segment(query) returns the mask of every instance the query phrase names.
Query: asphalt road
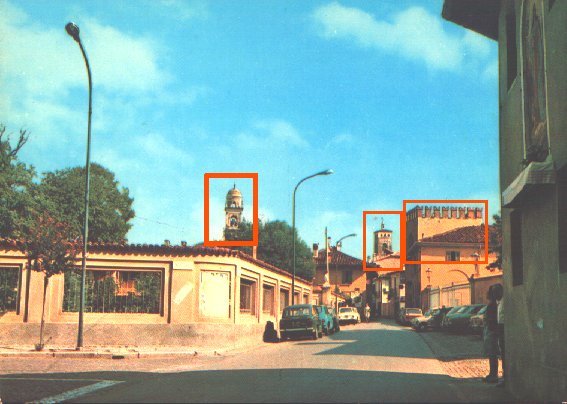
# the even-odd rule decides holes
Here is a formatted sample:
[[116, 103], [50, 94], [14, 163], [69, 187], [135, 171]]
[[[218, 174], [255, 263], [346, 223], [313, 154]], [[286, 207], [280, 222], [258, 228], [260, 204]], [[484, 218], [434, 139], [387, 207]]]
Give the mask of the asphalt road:
[[26, 359], [10, 364], [1, 359], [0, 394], [3, 402], [23, 401], [126, 402], [379, 402], [488, 402], [512, 400], [505, 391], [483, 383], [477, 379], [458, 379], [448, 376], [420, 335], [407, 328], [391, 324], [370, 323], [344, 327], [339, 333], [314, 341], [304, 340], [262, 345], [258, 348], [222, 356], [159, 360], [155, 359], [108, 360], [96, 359], [59, 359], [49, 358], [30, 361]]

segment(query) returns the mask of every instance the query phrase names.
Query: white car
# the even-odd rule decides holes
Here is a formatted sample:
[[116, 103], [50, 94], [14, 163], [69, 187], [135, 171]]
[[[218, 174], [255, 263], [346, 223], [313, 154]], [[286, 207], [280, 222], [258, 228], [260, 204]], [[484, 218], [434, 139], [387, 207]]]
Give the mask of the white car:
[[352, 307], [341, 307], [343, 308], [339, 308], [339, 315], [338, 319], [340, 324], [353, 323], [353, 324], [360, 323], [361, 321], [360, 316], [356, 308]]

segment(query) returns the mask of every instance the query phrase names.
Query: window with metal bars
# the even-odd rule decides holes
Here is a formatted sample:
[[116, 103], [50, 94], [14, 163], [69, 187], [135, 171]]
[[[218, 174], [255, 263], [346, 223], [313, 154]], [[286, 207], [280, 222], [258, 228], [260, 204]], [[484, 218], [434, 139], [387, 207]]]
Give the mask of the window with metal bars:
[[4, 268], [0, 268], [0, 315], [9, 311], [16, 311], [17, 307], [19, 286], [19, 268], [15, 267], [6, 267]]
[[[162, 305], [162, 279], [161, 272], [153, 271], [115, 271], [87, 270], [85, 284], [85, 312], [100, 313], [135, 313], [160, 314]], [[75, 272], [67, 272], [64, 276], [64, 287], [63, 312], [79, 312], [81, 275]]]

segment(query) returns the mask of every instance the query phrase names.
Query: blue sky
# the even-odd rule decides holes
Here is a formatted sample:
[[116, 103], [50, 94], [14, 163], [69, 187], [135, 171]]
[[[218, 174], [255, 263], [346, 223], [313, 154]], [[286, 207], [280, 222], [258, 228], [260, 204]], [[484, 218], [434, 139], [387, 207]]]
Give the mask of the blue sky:
[[498, 210], [497, 43], [440, 19], [442, 1], [277, 1], [5, 1], [0, 1], [0, 120], [13, 132], [24, 126], [32, 134], [20, 157], [42, 172], [84, 164], [87, 108], [86, 75], [78, 45], [63, 30], [69, 20], [77, 23], [91, 63], [94, 84], [93, 103], [92, 159], [112, 170], [134, 198], [135, 218], [128, 239], [133, 243], [198, 242], [203, 240], [203, 175], [207, 172], [259, 172], [259, 212], [264, 218], [290, 221], [293, 186], [303, 177], [333, 167], [335, 175], [314, 178], [302, 184], [297, 195], [297, 228], [306, 243], [323, 242], [325, 225], [334, 240], [353, 232], [360, 236], [344, 240], [343, 251], [359, 257], [362, 253], [362, 210], [402, 210], [402, 199], [489, 199], [491, 211]]

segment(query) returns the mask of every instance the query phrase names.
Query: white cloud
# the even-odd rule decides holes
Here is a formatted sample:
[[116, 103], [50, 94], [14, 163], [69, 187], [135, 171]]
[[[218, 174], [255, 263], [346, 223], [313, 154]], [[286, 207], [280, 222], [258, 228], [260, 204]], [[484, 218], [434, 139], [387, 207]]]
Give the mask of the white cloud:
[[493, 80], [498, 79], [498, 77], [499, 71], [498, 73], [499, 67], [498, 60], [493, 61], [495, 62], [489, 64], [485, 69], [483, 73], [483, 77], [488, 80]]
[[408, 59], [421, 60], [431, 69], [456, 70], [463, 64], [463, 60], [468, 51], [474, 52], [477, 57], [486, 57], [489, 50], [487, 40], [473, 34], [465, 34], [463, 38], [452, 36], [445, 31], [439, 16], [433, 15], [423, 8], [419, 7], [411, 7], [395, 15], [391, 22], [377, 19], [372, 15], [357, 8], [343, 6], [336, 1], [327, 5], [317, 8], [312, 15], [321, 28], [320, 34], [326, 38], [349, 38], [354, 40], [359, 46], [379, 49], [399, 53]]
[[149, 134], [141, 136], [136, 140], [141, 149], [146, 155], [146, 157], [163, 162], [168, 162], [165, 164], [172, 164], [175, 166], [184, 165], [192, 163], [193, 159], [188, 153], [170, 143], [163, 135], [155, 133], [149, 133]]
[[244, 131], [237, 135], [237, 141], [240, 146], [250, 149], [261, 148], [285, 147], [290, 146], [300, 148], [308, 147], [308, 143], [290, 123], [283, 120], [263, 120], [256, 122], [250, 130]]
[[[47, 29], [40, 21], [32, 20], [22, 11], [7, 1], [3, 1], [0, 17], [0, 45], [4, 56], [0, 63], [0, 115], [8, 127], [24, 127], [29, 129], [33, 137], [26, 151], [37, 156], [44, 155], [47, 147], [55, 154], [66, 148], [67, 155], [76, 155], [84, 144], [70, 141], [86, 134], [87, 92], [87, 80], [84, 61], [77, 45], [66, 33], [63, 25], [60, 29]], [[176, 85], [169, 73], [159, 62], [167, 51], [163, 45], [149, 37], [142, 35], [135, 36], [85, 16], [78, 23], [91, 66], [93, 82], [93, 135], [97, 136], [106, 132], [117, 136], [144, 125], [148, 117], [143, 108], [151, 108], [154, 114], [160, 109], [155, 106], [176, 103], [192, 104], [197, 97], [207, 93], [208, 89], [197, 86], [189, 87]]]
[[353, 143], [355, 139], [354, 138], [352, 134], [348, 133], [343, 133], [333, 136], [329, 142], [328, 142], [327, 146], [339, 145], [340, 146], [345, 146]]
[[161, 0], [159, 4], [162, 14], [163, 14], [170, 18], [181, 21], [185, 21], [197, 18], [204, 18], [208, 16], [208, 11], [206, 3], [203, 1], [190, 1], [192, 2], [176, 0]]

